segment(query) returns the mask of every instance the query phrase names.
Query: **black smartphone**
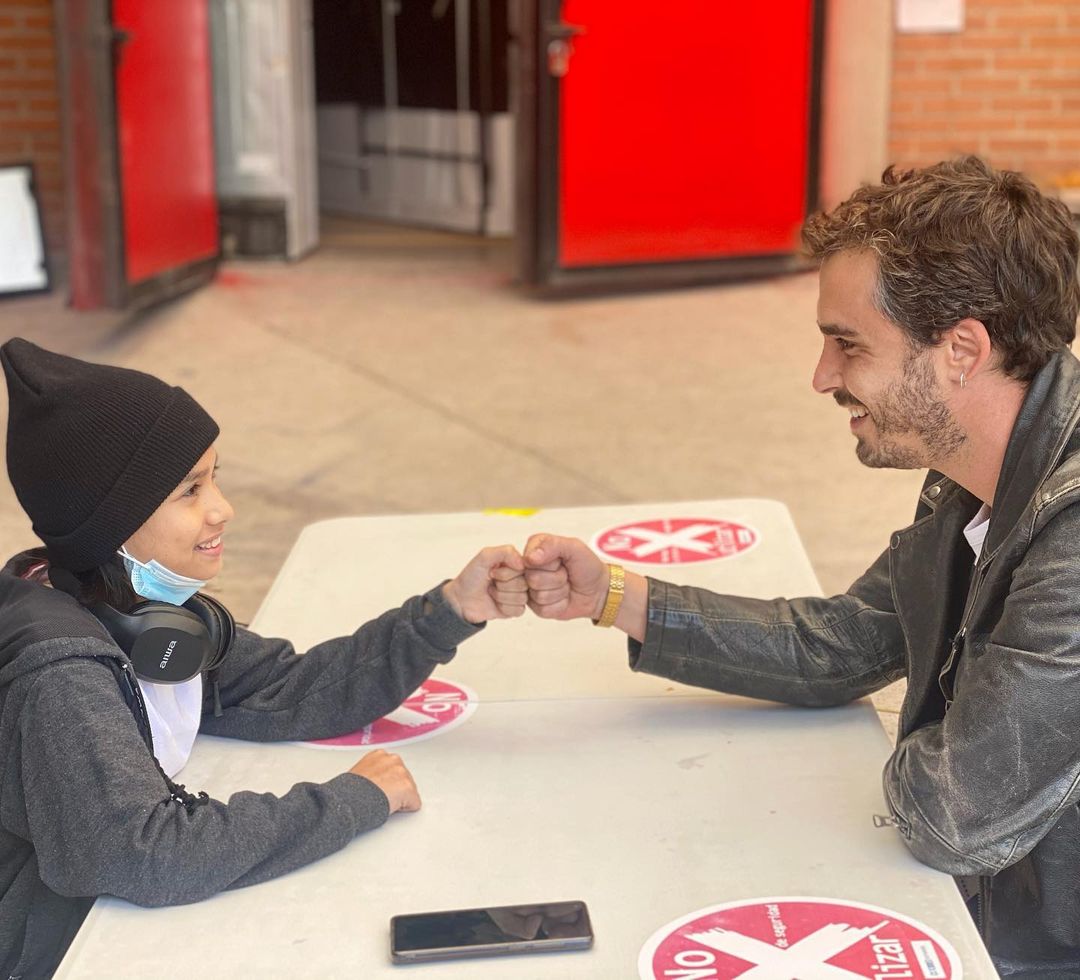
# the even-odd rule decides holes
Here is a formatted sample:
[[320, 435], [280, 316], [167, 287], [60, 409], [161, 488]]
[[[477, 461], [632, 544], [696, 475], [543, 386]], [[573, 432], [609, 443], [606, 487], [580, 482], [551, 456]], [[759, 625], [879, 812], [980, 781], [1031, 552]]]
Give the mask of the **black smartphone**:
[[394, 963], [404, 964], [483, 956], [588, 949], [593, 945], [593, 934], [586, 904], [581, 901], [565, 901], [399, 915], [391, 919], [391, 957]]

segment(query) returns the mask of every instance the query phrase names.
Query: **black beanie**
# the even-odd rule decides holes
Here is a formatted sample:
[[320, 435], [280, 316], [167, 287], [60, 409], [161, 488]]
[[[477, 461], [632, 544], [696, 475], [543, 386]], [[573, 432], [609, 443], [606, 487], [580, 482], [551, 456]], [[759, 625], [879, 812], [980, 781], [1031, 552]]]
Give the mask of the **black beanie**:
[[52, 561], [76, 573], [104, 564], [158, 508], [215, 440], [220, 428], [187, 393], [143, 372], [87, 362], [48, 351], [18, 337], [0, 346], [0, 356], [8, 386], [7, 468], [18, 500], [33, 522], [33, 529], [47, 547]]

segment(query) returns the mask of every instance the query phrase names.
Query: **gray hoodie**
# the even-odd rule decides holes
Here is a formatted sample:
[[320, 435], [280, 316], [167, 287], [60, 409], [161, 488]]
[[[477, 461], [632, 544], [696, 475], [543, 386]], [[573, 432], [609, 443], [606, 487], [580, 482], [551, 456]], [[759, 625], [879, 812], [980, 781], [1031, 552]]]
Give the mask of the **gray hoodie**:
[[[361, 832], [380, 826], [388, 817], [388, 800], [373, 783], [346, 772], [323, 784], [299, 783], [283, 796], [245, 791], [198, 806], [172, 793], [148, 749], [149, 726], [138, 698], [132, 696], [131, 664], [92, 615], [68, 595], [0, 573], [0, 978], [50, 976], [97, 895], [113, 895], [147, 907], [196, 902], [223, 890], [266, 881], [336, 851]], [[265, 639], [241, 628], [218, 674], [222, 714], [215, 718], [209, 684], [200, 732], [257, 741], [322, 738], [354, 730], [395, 709], [440, 664], [451, 660], [457, 644], [480, 629], [461, 620], [435, 589], [362, 626], [354, 635], [321, 643], [301, 657], [285, 640]]]

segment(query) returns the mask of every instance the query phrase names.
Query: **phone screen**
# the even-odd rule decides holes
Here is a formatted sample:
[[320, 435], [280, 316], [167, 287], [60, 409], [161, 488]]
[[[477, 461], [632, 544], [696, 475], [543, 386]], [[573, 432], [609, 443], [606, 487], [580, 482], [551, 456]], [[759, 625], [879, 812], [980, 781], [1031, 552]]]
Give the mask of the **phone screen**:
[[587, 908], [582, 901], [563, 902], [467, 909], [395, 916], [391, 921], [393, 959], [399, 961], [589, 948], [593, 939]]

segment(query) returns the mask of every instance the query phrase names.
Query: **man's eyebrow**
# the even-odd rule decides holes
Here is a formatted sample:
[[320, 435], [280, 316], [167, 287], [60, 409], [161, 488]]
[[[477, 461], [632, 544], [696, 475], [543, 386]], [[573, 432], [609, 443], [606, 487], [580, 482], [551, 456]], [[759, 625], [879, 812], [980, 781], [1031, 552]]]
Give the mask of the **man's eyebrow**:
[[855, 338], [859, 336], [857, 332], [853, 329], [836, 324], [822, 324], [818, 323], [819, 329], [823, 335], [827, 336], [850, 337]]

